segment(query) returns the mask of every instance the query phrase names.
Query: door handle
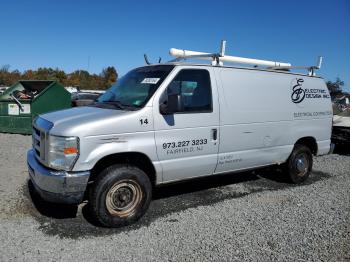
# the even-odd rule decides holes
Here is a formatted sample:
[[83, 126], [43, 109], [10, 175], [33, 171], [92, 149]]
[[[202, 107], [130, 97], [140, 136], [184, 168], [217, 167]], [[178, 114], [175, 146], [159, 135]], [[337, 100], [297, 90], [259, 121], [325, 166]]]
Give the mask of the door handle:
[[217, 129], [212, 129], [212, 140], [215, 141], [217, 140]]

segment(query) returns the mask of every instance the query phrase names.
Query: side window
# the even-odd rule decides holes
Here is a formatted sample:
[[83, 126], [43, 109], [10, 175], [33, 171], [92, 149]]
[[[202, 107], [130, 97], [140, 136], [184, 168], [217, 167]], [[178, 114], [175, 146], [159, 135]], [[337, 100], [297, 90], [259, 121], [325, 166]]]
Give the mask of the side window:
[[183, 112], [212, 112], [212, 97], [210, 80], [210, 76], [208, 70], [185, 70], [180, 71], [174, 79], [169, 85], [167, 90], [168, 94], [177, 94], [181, 95], [184, 108]]

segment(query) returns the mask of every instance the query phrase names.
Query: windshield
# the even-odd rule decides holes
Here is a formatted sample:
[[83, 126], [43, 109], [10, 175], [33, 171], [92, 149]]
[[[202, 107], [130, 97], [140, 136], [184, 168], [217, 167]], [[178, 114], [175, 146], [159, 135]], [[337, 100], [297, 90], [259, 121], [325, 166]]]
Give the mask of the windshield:
[[169, 65], [161, 65], [157, 66], [148, 66], [135, 69], [131, 71], [117, 81], [117, 83], [110, 88], [102, 95], [97, 99], [97, 104], [105, 104], [109, 106], [114, 106], [119, 109], [125, 109], [140, 108], [144, 106], [152, 96], [158, 88], [174, 67], [175, 66]]

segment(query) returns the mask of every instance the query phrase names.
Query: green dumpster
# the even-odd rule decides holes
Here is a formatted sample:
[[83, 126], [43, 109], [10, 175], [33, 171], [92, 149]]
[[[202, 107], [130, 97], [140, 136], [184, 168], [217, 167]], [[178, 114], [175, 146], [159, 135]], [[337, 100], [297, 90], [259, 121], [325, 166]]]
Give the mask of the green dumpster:
[[71, 107], [71, 95], [62, 85], [55, 81], [25, 80], [27, 81], [19, 81], [4, 92], [0, 97], [0, 132], [30, 134], [32, 133], [32, 121], [37, 115], [49, 112], [63, 109]]

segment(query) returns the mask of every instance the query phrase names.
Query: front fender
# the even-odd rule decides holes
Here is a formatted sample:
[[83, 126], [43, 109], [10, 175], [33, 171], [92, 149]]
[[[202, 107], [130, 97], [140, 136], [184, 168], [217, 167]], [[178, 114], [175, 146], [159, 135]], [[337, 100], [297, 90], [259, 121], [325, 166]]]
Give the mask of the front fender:
[[106, 135], [94, 137], [87, 137], [82, 139], [80, 152], [82, 153], [80, 156], [73, 169], [75, 171], [91, 170], [99, 160], [109, 155], [120, 153], [133, 152], [138, 152], [143, 154], [147, 156], [152, 162], [152, 163], [157, 164], [158, 160], [155, 143], [154, 135], [154, 131], [149, 131], [145, 132], [139, 132], [127, 134], [111, 135]]

